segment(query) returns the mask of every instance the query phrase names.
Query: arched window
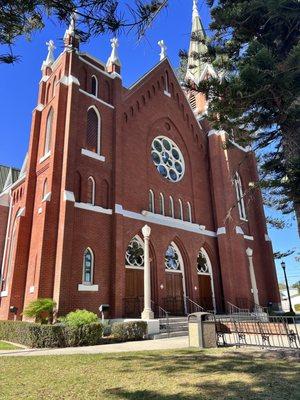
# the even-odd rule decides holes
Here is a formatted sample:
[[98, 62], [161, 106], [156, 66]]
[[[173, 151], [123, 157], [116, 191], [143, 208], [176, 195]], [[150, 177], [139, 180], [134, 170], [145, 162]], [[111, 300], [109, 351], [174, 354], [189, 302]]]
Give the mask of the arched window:
[[169, 213], [170, 217], [174, 218], [174, 204], [173, 197], [171, 196], [169, 196]]
[[46, 124], [45, 140], [44, 145], [44, 155], [48, 154], [49, 153], [51, 149], [52, 135], [53, 116], [53, 108], [51, 108], [48, 114]]
[[83, 262], [83, 284], [86, 284], [91, 285], [93, 282], [94, 259], [94, 256], [92, 250], [89, 248], [88, 248], [84, 251]]
[[165, 254], [165, 266], [166, 270], [169, 270], [178, 271], [182, 270], [180, 253], [176, 246], [175, 246], [173, 242], [168, 246], [166, 253]]
[[183, 206], [182, 201], [183, 200], [179, 199], [179, 219], [183, 220]]
[[95, 182], [93, 177], [89, 177], [88, 180], [88, 188], [87, 199], [87, 203], [92, 204], [90, 205], [95, 205]]
[[244, 200], [244, 196], [242, 184], [241, 179], [238, 173], [236, 172], [234, 179], [235, 188], [236, 192], [238, 207], [240, 219], [246, 220], [247, 218]]
[[161, 192], [159, 197], [160, 207], [160, 213], [161, 215], [165, 215], [165, 208], [164, 201], [164, 197], [162, 193]]
[[154, 193], [150, 188], [149, 193], [149, 212], [154, 213], [155, 213], [155, 204]]
[[93, 107], [92, 107], [88, 109], [87, 116], [87, 121], [86, 142], [86, 146], [87, 150], [100, 154], [100, 116], [97, 110]]
[[138, 267], [143, 268], [144, 266], [144, 244], [140, 237], [139, 236], [135, 236], [130, 242], [127, 248], [125, 255], [125, 265], [127, 268], [134, 267]]
[[192, 211], [190, 202], [187, 202], [187, 221], [192, 222]]
[[55, 76], [53, 81], [52, 88], [52, 92], [51, 96], [52, 98], [55, 94], [56, 84], [56, 78]]
[[211, 274], [211, 264], [208, 256], [206, 251], [202, 248], [201, 249], [197, 258], [197, 273], [200, 274]]
[[91, 94], [97, 97], [98, 95], [98, 82], [97, 78], [93, 75], [91, 81]]
[[48, 190], [47, 177], [44, 181], [43, 186], [42, 199], [44, 199], [48, 192]]
[[168, 72], [166, 72], [165, 75], [165, 91], [169, 93], [169, 79]]

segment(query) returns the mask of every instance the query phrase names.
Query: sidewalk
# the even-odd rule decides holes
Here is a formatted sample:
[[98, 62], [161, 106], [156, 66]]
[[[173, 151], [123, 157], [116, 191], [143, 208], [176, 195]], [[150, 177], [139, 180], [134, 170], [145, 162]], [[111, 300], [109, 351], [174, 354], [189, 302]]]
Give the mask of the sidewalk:
[[157, 350], [180, 349], [188, 348], [188, 336], [183, 337], [170, 338], [155, 340], [149, 340], [134, 342], [130, 342], [82, 347], [75, 347], [52, 349], [29, 349], [7, 350], [0, 351], [0, 356], [34, 356], [57, 355], [89, 354], [99, 354], [119, 352], [146, 351]]

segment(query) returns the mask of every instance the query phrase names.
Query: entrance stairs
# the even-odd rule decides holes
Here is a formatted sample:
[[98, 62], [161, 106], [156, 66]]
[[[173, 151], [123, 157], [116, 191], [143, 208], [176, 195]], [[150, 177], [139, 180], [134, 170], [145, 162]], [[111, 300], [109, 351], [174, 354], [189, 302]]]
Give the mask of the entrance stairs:
[[167, 318], [161, 318], [159, 319], [160, 331], [158, 334], [153, 335], [153, 339], [160, 339], [172, 337], [188, 336], [188, 320], [186, 316], [180, 317], [171, 316]]

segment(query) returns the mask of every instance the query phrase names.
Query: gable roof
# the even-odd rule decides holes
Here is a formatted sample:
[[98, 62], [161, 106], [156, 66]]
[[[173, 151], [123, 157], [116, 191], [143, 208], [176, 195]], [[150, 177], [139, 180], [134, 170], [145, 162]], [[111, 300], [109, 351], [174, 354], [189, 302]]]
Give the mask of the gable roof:
[[17, 181], [19, 176], [20, 170], [16, 168], [8, 167], [9, 166], [0, 165], [0, 193], [6, 188], [8, 187]]

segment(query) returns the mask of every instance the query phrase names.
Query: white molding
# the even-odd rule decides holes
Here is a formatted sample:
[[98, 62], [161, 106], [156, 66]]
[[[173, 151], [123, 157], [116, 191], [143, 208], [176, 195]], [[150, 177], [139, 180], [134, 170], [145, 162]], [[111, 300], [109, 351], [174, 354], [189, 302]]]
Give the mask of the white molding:
[[7, 297], [8, 296], [8, 292], [6, 289], [5, 291], [1, 291], [0, 293], [0, 297]]
[[164, 94], [169, 97], [171, 98], [171, 93], [165, 90], [164, 89]]
[[83, 149], [81, 149], [81, 154], [97, 160], [103, 162], [105, 162], [105, 157], [103, 156], [86, 149], [81, 148]]
[[47, 82], [49, 80], [50, 76], [51, 75], [43, 75], [40, 81], [41, 82]]
[[125, 265], [125, 268], [128, 269], [132, 269], [137, 270], [144, 271], [144, 267], [140, 267], [136, 266]]
[[44, 196], [44, 199], [43, 197], [42, 202], [49, 202], [51, 199], [51, 194], [53, 193], [49, 192]]
[[29, 291], [29, 293], [32, 293], [30, 294], [34, 293], [35, 289], [35, 287], [34, 286], [30, 286]]
[[241, 227], [240, 226], [236, 226], [235, 231], [236, 229], [236, 234], [239, 234], [244, 235], [244, 233]]
[[50, 157], [51, 153], [51, 151], [48, 152], [40, 158], [39, 162], [40, 164], [46, 160], [46, 159]]
[[265, 234], [265, 241], [267, 241], [271, 242], [271, 239], [268, 234]]
[[227, 234], [226, 233], [226, 228], [224, 227], [219, 227], [217, 230], [217, 235]]
[[234, 140], [230, 139], [229, 138], [229, 142], [233, 144], [236, 147], [244, 152], [250, 152], [252, 151], [251, 146], [242, 147], [241, 145], [237, 144]]
[[43, 110], [45, 107], [45, 105], [41, 104], [40, 102], [35, 108], [34, 110], [40, 111], [44, 111]]
[[74, 83], [75, 84], [79, 86], [80, 86], [80, 84], [79, 80], [75, 77], [71, 75], [67, 76], [65, 75], [57, 82], [59, 82], [67, 86], [68, 86]]
[[104, 214], [108, 214], [111, 215], [112, 213], [112, 209], [106, 209], [99, 206], [97, 206], [87, 203], [75, 202], [74, 206], [77, 208], [86, 210], [95, 212]]
[[121, 80], [122, 80], [122, 76], [118, 73], [115, 71], [114, 71], [109, 75], [111, 75], [113, 79], [118, 78]]
[[249, 240], [253, 241], [254, 239], [254, 237], [253, 236], [245, 235], [244, 234], [244, 238], [247, 240]]
[[74, 202], [75, 204], [75, 197], [73, 192], [65, 190], [64, 193], [64, 200], [67, 201]]
[[123, 215], [125, 217], [150, 223], [154, 223], [160, 225], [171, 227], [176, 229], [180, 229], [195, 233], [202, 234], [207, 236], [216, 237], [216, 233], [212, 231], [204, 230], [201, 229], [200, 225], [197, 224], [171, 218], [172, 217], [163, 216], [159, 214], [155, 214], [148, 211], [142, 211], [142, 213], [138, 213], [129, 211], [123, 209], [122, 205], [115, 204], [115, 213]]
[[99, 291], [99, 286], [97, 285], [78, 284], [78, 291], [85, 291], [94, 292]]
[[79, 89], [79, 93], [80, 92], [93, 99], [101, 103], [102, 104], [107, 106], [113, 109], [115, 108], [114, 106], [108, 103], [94, 95], [83, 90], [84, 89]]
[[19, 210], [17, 214], [17, 217], [20, 217], [25, 216], [25, 207], [23, 207], [20, 209]]
[[207, 136], [209, 137], [214, 135], [219, 136], [221, 136], [227, 133], [223, 130], [218, 130], [212, 129], [214, 130], [210, 130]]

